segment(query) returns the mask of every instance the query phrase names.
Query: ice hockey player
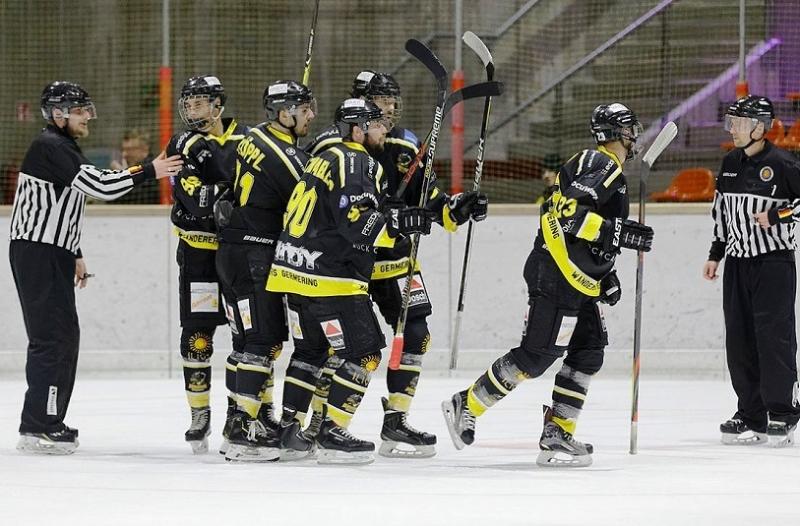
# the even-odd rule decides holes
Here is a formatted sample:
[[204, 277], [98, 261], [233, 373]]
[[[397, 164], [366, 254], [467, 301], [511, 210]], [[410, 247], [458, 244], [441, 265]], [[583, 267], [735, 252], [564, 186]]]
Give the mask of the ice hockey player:
[[[280, 427], [275, 419], [272, 395], [274, 382], [273, 365], [288, 337], [282, 294], [266, 291], [265, 286], [278, 238], [283, 228], [283, 217], [290, 196], [310, 156], [297, 145], [298, 138], [306, 136], [316, 111], [316, 102], [311, 91], [299, 82], [281, 80], [267, 85], [262, 98], [267, 121], [252, 128], [238, 145], [234, 171], [233, 200], [219, 200], [216, 210], [219, 243], [217, 266], [235, 347], [228, 360], [228, 372], [233, 375], [236, 410], [228, 428], [229, 447], [224, 448], [228, 460], [260, 462], [279, 459]], [[308, 454], [312, 443], [303, 436], [293, 415], [287, 415], [284, 435], [285, 449]]]
[[[388, 398], [383, 398], [384, 420], [381, 432], [382, 444], [378, 452], [383, 456], [424, 458], [435, 455], [436, 435], [414, 429], [406, 420], [416, 390], [423, 363], [423, 356], [430, 346], [432, 340], [426, 319], [433, 311], [419, 266], [416, 267], [412, 283], [412, 293], [404, 334], [404, 346], [400, 369], [387, 371]], [[383, 151], [375, 155], [383, 168], [387, 185], [381, 203], [403, 203], [410, 207], [419, 204], [422, 187], [424, 158], [405, 192], [399, 198], [395, 197], [402, 180], [419, 152], [420, 142], [412, 131], [397, 126], [402, 114], [402, 98], [399, 85], [390, 74], [366, 70], [359, 73], [354, 79], [351, 96], [374, 102], [390, 118], [392, 127], [386, 139]], [[402, 240], [392, 248], [379, 248], [370, 283], [370, 294], [388, 325], [395, 329], [402, 309], [402, 292], [409, 263], [410, 243]], [[451, 233], [471, 218], [476, 221], [485, 220], [488, 200], [485, 195], [474, 192], [467, 192], [449, 196], [437, 188], [434, 181], [431, 187], [427, 208], [436, 214], [435, 220]], [[313, 403], [315, 412], [309, 431], [312, 435], [319, 420], [319, 412], [330, 382], [333, 367], [329, 365], [324, 368]], [[318, 135], [308, 148], [314, 155], [341, 141], [337, 128], [331, 126]]]
[[[224, 187], [230, 185], [238, 143], [248, 130], [231, 118], [222, 118], [226, 97], [224, 87], [217, 77], [210, 74], [190, 77], [181, 89], [178, 105], [179, 113], [188, 130], [173, 136], [167, 147], [167, 154], [180, 154], [184, 161], [183, 168], [175, 178], [173, 190], [174, 203], [171, 218], [178, 236], [177, 261], [179, 268], [179, 295], [181, 332], [180, 351], [182, 357], [185, 389], [191, 412], [191, 424], [184, 437], [195, 453], [205, 453], [208, 449], [208, 436], [210, 432], [210, 404], [211, 369], [210, 362], [213, 351], [213, 337], [217, 326], [228, 323], [223, 311], [215, 262], [218, 244], [212, 207]], [[232, 409], [233, 401], [229, 395], [229, 413]]]
[[554, 192], [542, 206], [539, 232], [524, 268], [529, 297], [529, 307], [520, 345], [498, 359], [466, 390], [457, 393], [441, 404], [449, 432], [457, 450], [474, 442], [475, 420], [524, 380], [539, 377], [566, 351], [563, 366], [557, 374], [552, 394], [552, 407], [545, 407], [538, 465], [552, 467], [589, 466], [592, 460], [593, 445], [573, 439], [577, 421], [585, 400], [591, 378], [602, 366], [607, 337], [599, 301], [613, 306], [621, 297], [621, 288], [614, 269], [615, 259], [621, 248], [650, 251], [653, 235], [652, 228], [628, 219], [629, 205], [623, 163], [635, 157], [641, 126], [634, 113], [623, 104], [613, 103], [596, 106], [591, 117], [590, 130], [598, 146], [596, 150], [584, 150], [572, 157], [559, 171]]
[[[295, 347], [292, 362], [311, 365], [298, 372], [305, 372], [304, 383], [311, 387], [317, 379], [312, 367], [318, 372], [331, 352], [338, 359], [322, 414], [322, 423], [315, 438], [319, 463], [368, 463], [373, 460], [374, 444], [354, 437], [347, 428], [367, 389], [372, 372], [378, 367], [385, 341], [373, 311], [368, 289], [375, 258], [375, 247], [392, 247], [398, 238], [416, 233], [429, 234], [433, 215], [423, 208], [397, 206], [381, 212], [379, 199], [386, 184], [383, 167], [372, 157], [382, 149], [390, 124], [375, 103], [351, 97], [336, 109], [335, 118], [342, 141], [325, 150], [309, 162], [289, 201], [284, 225], [267, 285], [268, 290], [287, 293], [291, 331]], [[284, 404], [307, 408], [312, 394], [310, 388], [284, 394]]]

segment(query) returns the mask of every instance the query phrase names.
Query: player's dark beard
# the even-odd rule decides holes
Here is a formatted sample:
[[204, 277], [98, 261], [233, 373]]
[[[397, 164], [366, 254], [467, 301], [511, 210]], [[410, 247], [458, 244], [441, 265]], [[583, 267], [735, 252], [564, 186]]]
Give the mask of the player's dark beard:
[[374, 144], [368, 139], [365, 141], [364, 146], [367, 151], [373, 158], [384, 151], [384, 144]]

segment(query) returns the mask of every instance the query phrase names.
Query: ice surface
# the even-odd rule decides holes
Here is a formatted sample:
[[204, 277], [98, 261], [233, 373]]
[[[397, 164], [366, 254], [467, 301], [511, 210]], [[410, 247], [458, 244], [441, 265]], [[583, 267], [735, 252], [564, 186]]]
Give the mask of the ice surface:
[[[413, 426], [438, 434], [438, 455], [431, 460], [378, 458], [374, 464], [360, 467], [320, 466], [308, 461], [291, 464], [239, 465], [226, 463], [218, 453], [194, 457], [182, 437], [190, 418], [179, 379], [89, 378], [79, 375], [67, 423], [80, 429], [81, 447], [70, 457], [27, 457], [15, 451], [19, 411], [25, 386], [19, 378], [0, 380], [0, 525], [68, 525], [176, 524], [211, 525], [289, 524], [324, 525], [513, 525], [739, 525], [777, 520], [786, 525], [800, 524], [800, 447], [781, 450], [721, 445], [717, 426], [734, 412], [734, 396], [724, 380], [693, 381], [641, 379], [639, 455], [628, 455], [630, 381], [599, 376], [593, 384], [576, 436], [595, 445], [594, 466], [585, 469], [555, 470], [535, 466], [542, 402], [549, 402], [552, 377], [528, 381], [477, 421], [476, 444], [458, 453], [451, 444], [439, 408], [440, 401], [468, 385], [476, 373], [453, 379], [422, 377], [410, 419]], [[377, 441], [382, 417], [379, 398], [386, 390], [382, 375], [376, 377], [350, 429], [358, 436]], [[218, 447], [225, 406], [222, 378], [215, 378], [212, 447]]]

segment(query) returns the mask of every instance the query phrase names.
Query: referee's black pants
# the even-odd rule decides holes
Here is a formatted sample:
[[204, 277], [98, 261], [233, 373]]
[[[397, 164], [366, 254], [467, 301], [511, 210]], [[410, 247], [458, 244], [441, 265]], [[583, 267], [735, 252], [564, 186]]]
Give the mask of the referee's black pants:
[[726, 257], [723, 279], [723, 306], [726, 330], [726, 354], [733, 387], [738, 396], [738, 415], [750, 428], [760, 432], [765, 432], [768, 419], [796, 423], [800, 415], [797, 398], [797, 384], [795, 312], [796, 276], [794, 254], [789, 251], [777, 251], [751, 258]]
[[28, 385], [21, 417], [20, 432], [52, 432], [64, 429], [64, 419], [69, 403], [75, 381], [79, 344], [79, 324], [75, 302], [74, 278], [75, 274], [75, 255], [67, 250], [54, 245], [14, 239], [10, 244], [9, 256], [13, 275], [20, 300], [28, 339], [26, 375]]

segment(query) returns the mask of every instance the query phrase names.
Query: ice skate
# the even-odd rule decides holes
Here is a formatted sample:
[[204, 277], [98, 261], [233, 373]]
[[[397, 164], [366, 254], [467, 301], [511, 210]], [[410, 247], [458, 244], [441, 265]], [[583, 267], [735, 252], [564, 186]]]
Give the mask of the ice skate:
[[536, 461], [537, 465], [544, 467], [586, 467], [592, 464], [593, 445], [587, 443], [583, 443], [574, 439], [572, 435], [552, 420], [552, 411], [550, 407], [544, 406], [544, 426], [539, 444], [541, 451]]
[[226, 421], [222, 432], [223, 440], [219, 448], [219, 454], [225, 455], [229, 446], [229, 437], [232, 429], [233, 419], [235, 412], [236, 405], [229, 396], [228, 401], [228, 405], [226, 413]]
[[739, 418], [738, 414], [720, 425], [721, 439], [722, 443], [728, 445], [761, 445], [766, 444], [768, 440], [767, 433], [754, 431], [750, 428]]
[[374, 462], [374, 453], [375, 447], [374, 443], [356, 438], [345, 428], [338, 425], [330, 419], [325, 418], [315, 439], [318, 450], [317, 459], [319, 464], [368, 464]]
[[208, 437], [211, 433], [210, 422], [210, 416], [211, 412], [208, 406], [203, 408], [191, 408], [191, 415], [192, 419], [190, 427], [185, 433], [185, 439], [190, 445], [194, 454], [204, 454], [208, 452]]
[[769, 421], [767, 429], [768, 440], [771, 447], [780, 448], [793, 446], [794, 441], [794, 433], [797, 423], [793, 424], [789, 424], [781, 421]]
[[275, 435], [268, 433], [259, 419], [252, 419], [244, 412], [237, 412], [233, 418], [228, 449], [225, 455], [226, 460], [240, 462], [264, 462], [277, 461], [280, 455], [279, 442]]
[[300, 422], [296, 418], [296, 410], [284, 407], [279, 428], [280, 448], [280, 461], [289, 461], [300, 460], [313, 455], [314, 451], [314, 442], [303, 433]]
[[381, 435], [382, 443], [379, 450], [381, 456], [396, 458], [430, 458], [436, 454], [435, 447], [437, 440], [435, 435], [417, 430], [410, 426], [407, 422], [407, 413], [390, 409], [386, 398], [381, 398], [385, 415]]
[[450, 400], [443, 401], [441, 405], [449, 433], [456, 449], [461, 451], [466, 445], [470, 445], [474, 442], [475, 426], [475, 417], [469, 409], [467, 403], [467, 390], [454, 394]]
[[18, 451], [31, 454], [64, 455], [73, 454], [79, 445], [77, 430], [65, 426], [63, 430], [54, 432], [42, 433], [21, 433], [20, 438], [16, 447]]

